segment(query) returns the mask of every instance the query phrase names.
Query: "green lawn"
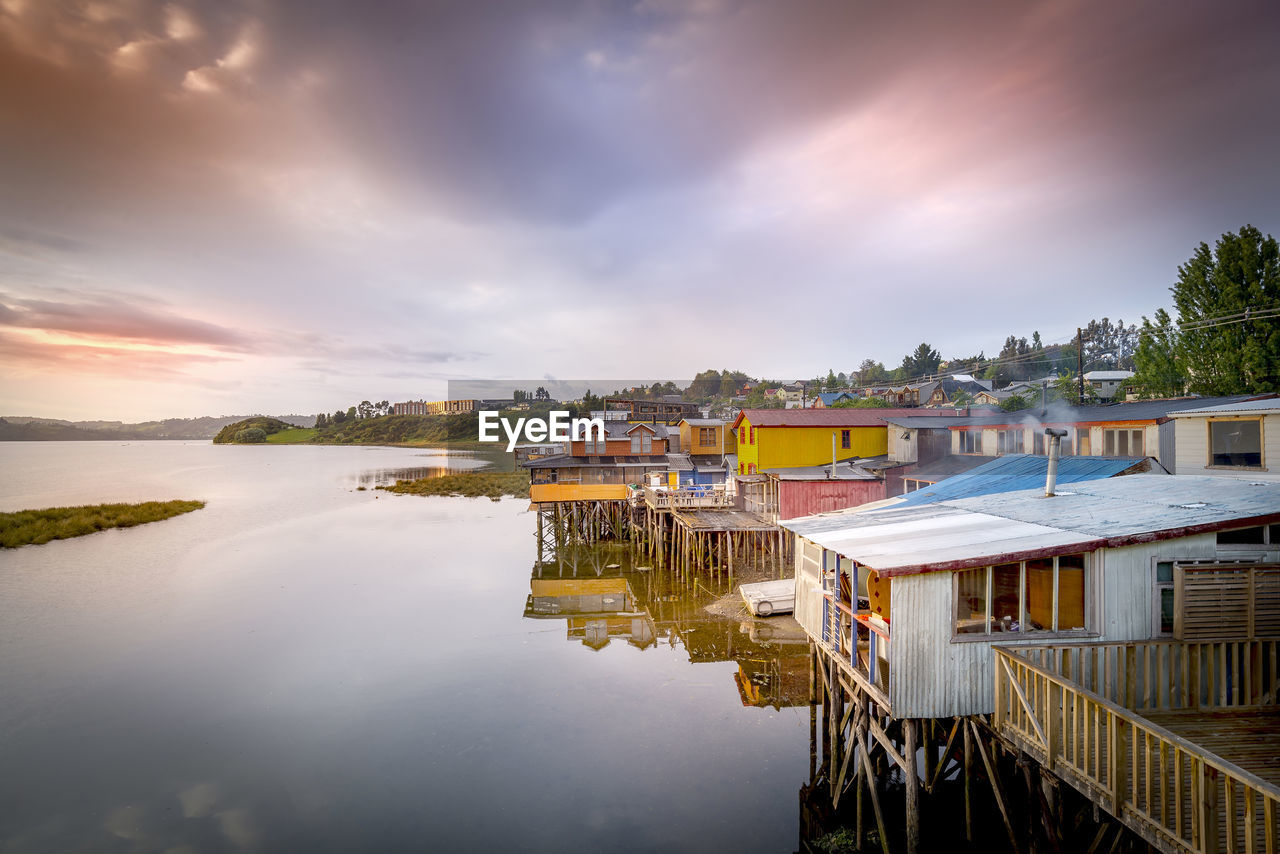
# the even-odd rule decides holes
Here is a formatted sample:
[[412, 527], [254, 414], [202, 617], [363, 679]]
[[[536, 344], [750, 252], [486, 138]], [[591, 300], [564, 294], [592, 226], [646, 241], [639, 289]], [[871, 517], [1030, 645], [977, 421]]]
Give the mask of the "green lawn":
[[161, 520], [203, 508], [206, 502], [177, 500], [165, 502], [148, 502], [137, 504], [111, 504], [39, 509], [0, 514], [0, 547], [12, 548], [80, 536], [116, 527], [129, 527]]
[[301, 443], [306, 442], [316, 435], [318, 431], [313, 428], [295, 428], [280, 431], [275, 433], [269, 434], [266, 439], [266, 443], [279, 444]]

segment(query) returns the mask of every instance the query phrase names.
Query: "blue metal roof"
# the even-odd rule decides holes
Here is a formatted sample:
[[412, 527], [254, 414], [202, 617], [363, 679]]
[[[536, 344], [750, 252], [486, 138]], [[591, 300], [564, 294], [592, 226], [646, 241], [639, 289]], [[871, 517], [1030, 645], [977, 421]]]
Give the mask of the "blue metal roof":
[[[1048, 460], [1046, 456], [1018, 454], [1003, 456], [977, 467], [901, 497], [894, 507], [926, 505], [941, 501], [1044, 487], [1047, 476]], [[1142, 462], [1146, 458], [1081, 456], [1065, 456], [1059, 459], [1057, 484], [1064, 484], [1112, 477]]]
[[830, 406], [842, 399], [849, 399], [853, 400], [857, 397], [847, 392], [822, 392], [814, 396], [822, 400], [824, 406]]

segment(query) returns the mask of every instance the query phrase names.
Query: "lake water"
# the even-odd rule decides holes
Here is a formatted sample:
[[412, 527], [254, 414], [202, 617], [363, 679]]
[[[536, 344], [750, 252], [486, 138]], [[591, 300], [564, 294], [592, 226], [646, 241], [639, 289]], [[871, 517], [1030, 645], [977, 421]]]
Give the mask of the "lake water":
[[0, 510], [115, 501], [200, 498], [207, 508], [159, 523], [0, 553], [0, 851], [222, 852], [227, 851], [795, 851], [799, 791], [809, 772], [809, 707], [795, 698], [806, 679], [803, 644], [705, 614], [706, 591], [691, 592], [666, 574], [637, 568], [625, 549], [593, 549], [539, 569], [527, 501], [398, 496], [366, 488], [408, 472], [427, 474], [484, 464], [472, 456], [411, 449], [100, 442], [92, 443], [0, 443]]

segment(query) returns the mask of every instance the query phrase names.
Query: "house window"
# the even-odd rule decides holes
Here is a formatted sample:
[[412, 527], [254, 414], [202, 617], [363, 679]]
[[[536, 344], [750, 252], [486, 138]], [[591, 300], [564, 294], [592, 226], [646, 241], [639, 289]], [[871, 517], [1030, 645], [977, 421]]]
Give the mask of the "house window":
[[1209, 465], [1216, 467], [1249, 468], [1262, 468], [1262, 449], [1261, 420], [1224, 420], [1208, 422], [1209, 432]]
[[851, 431], [846, 429], [841, 431], [841, 448], [847, 450], [851, 448]]
[[715, 428], [699, 428], [699, 445], [716, 445], [716, 433]]
[[1086, 554], [1075, 554], [990, 566], [955, 573], [955, 600], [954, 631], [957, 636], [968, 635], [998, 636], [1013, 633], [1041, 633], [1078, 634], [1087, 630], [1087, 598], [1088, 588]]
[[998, 455], [1023, 453], [1024, 445], [1024, 431], [1020, 429], [1013, 429], [1011, 430], [1001, 430], [997, 432], [997, 453]]
[[1225, 546], [1230, 550], [1243, 546], [1280, 546], [1280, 525], [1270, 525], [1222, 531], [1217, 532], [1216, 539], [1219, 549]]
[[960, 452], [964, 454], [982, 454], [982, 430], [962, 430], [958, 431]]
[[[1091, 455], [1091, 449], [1090, 432], [1089, 428], [1078, 428], [1076, 432], [1076, 453], [1081, 456], [1087, 456]], [[1063, 454], [1070, 453], [1064, 439]]]
[[906, 493], [913, 492], [928, 486], [932, 485], [933, 482], [915, 479], [904, 479], [904, 492]]
[[749, 444], [756, 444], [755, 427], [751, 426], [749, 429]]
[[1153, 568], [1152, 634], [1158, 637], [1172, 637], [1174, 629], [1175, 599], [1175, 590], [1173, 578], [1173, 561], [1156, 561]]
[[1145, 456], [1144, 447], [1144, 431], [1140, 429], [1108, 429], [1103, 431], [1104, 437], [1104, 456]]
[[1032, 453], [1035, 455], [1046, 455], [1045, 438], [1044, 433], [1036, 429], [1033, 433]]
[[641, 430], [631, 436], [631, 454], [647, 454], [652, 453], [652, 446], [653, 436], [646, 430]]

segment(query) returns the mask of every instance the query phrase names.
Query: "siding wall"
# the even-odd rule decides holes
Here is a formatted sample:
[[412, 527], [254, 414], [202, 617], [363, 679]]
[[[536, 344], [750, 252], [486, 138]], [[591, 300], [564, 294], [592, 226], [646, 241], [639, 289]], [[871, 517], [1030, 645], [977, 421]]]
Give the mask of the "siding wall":
[[885, 498], [885, 482], [881, 480], [835, 481], [785, 481], [779, 481], [779, 518], [788, 519], [856, 506]]
[[[817, 465], [830, 462], [832, 458], [832, 434], [836, 436], [836, 459], [879, 456], [887, 453], [887, 429], [882, 425], [846, 428], [834, 427], [769, 427], [756, 429], [758, 464], [759, 470]], [[840, 434], [843, 429], [850, 429], [850, 449], [840, 448]], [[739, 461], [747, 458], [739, 448]]]
[[[889, 699], [895, 718], [936, 717], [992, 713], [993, 709], [994, 657], [990, 641], [952, 642], [953, 572], [940, 572], [895, 578], [892, 582], [893, 607]], [[1152, 559], [1212, 559], [1216, 553], [1216, 535], [1204, 534], [1180, 539], [1106, 550], [1093, 554], [1090, 581], [1094, 586], [1092, 627], [1101, 634], [1092, 641], [1121, 641], [1151, 638]], [[1024, 643], [1038, 644], [1047, 642], [1043, 637], [1030, 636]], [[1017, 645], [1002, 641], [1001, 646]]]
[[1222, 469], [1209, 469], [1207, 417], [1180, 417], [1174, 419], [1176, 451], [1176, 473], [1220, 476], [1254, 480], [1274, 480], [1280, 477], [1280, 415], [1263, 415], [1262, 435], [1263, 445], [1263, 463], [1269, 471]]

